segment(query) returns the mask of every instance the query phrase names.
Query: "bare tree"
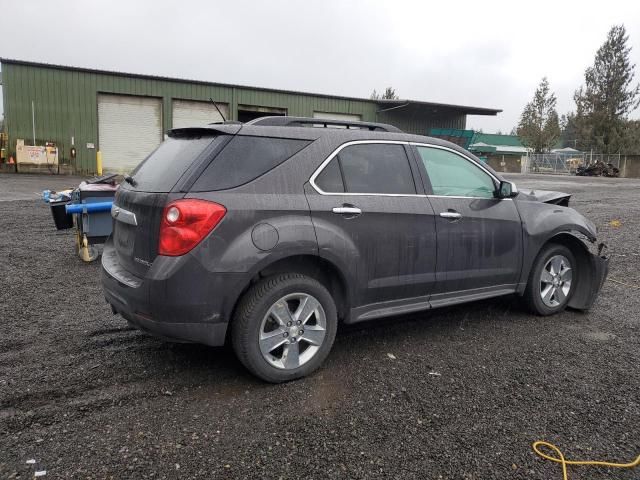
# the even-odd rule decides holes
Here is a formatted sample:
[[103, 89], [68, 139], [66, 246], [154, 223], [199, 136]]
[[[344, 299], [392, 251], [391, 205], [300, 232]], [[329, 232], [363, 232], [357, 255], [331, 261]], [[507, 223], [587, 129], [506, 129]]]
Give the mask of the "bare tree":
[[399, 99], [399, 97], [393, 87], [386, 87], [386, 88], [383, 94], [381, 95], [374, 89], [370, 97], [370, 99], [377, 100], [383, 99], [387, 99], [394, 100]]

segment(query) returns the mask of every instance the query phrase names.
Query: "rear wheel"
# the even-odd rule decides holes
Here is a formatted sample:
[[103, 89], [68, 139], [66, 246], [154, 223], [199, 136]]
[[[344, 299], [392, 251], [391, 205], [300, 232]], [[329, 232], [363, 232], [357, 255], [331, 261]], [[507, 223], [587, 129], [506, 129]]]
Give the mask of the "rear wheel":
[[541, 315], [551, 315], [565, 309], [574, 291], [576, 268], [576, 261], [572, 253], [567, 247], [557, 244], [549, 244], [543, 248], [532, 267], [524, 297], [532, 312]]
[[242, 299], [238, 307], [231, 326], [232, 344], [236, 354], [245, 367], [258, 377], [269, 382], [278, 383], [305, 376], [316, 370], [326, 358], [333, 344], [337, 327], [337, 316], [335, 304], [331, 296], [324, 286], [314, 279], [298, 274], [283, 274], [267, 278], [259, 282], [248, 291]]

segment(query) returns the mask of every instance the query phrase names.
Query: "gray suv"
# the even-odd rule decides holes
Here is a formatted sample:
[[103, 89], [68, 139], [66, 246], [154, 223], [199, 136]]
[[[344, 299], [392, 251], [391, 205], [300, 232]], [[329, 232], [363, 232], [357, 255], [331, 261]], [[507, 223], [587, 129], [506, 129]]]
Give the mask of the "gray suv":
[[230, 341], [240, 361], [256, 376], [273, 383], [302, 377], [319, 368], [331, 349], [339, 322], [352, 323], [510, 294], [521, 295], [534, 313], [547, 316], [569, 307], [586, 311], [592, 304], [608, 272], [608, 261], [596, 243], [596, 226], [568, 206], [569, 196], [563, 193], [520, 191], [467, 151], [443, 140], [407, 134], [390, 125], [285, 117], [265, 117], [246, 124], [225, 123], [170, 131], [166, 140], [124, 180], [117, 193], [112, 211], [114, 226], [102, 257], [102, 284], [110, 307], [137, 328], [174, 341], [196, 342], [214, 346]]

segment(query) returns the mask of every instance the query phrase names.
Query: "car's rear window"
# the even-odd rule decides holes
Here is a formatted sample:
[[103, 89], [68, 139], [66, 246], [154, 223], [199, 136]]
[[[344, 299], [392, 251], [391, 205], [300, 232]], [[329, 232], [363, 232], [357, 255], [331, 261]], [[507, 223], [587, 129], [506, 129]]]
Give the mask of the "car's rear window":
[[210, 135], [196, 137], [171, 137], [166, 140], [133, 170], [131, 175], [135, 181], [136, 190], [151, 192], [170, 192], [181, 177], [197, 158], [201, 156], [214, 141], [223, 138]]
[[247, 183], [270, 171], [300, 151], [312, 142], [305, 140], [265, 137], [241, 136], [235, 136], [205, 170], [192, 187], [191, 191], [210, 191], [234, 188]]

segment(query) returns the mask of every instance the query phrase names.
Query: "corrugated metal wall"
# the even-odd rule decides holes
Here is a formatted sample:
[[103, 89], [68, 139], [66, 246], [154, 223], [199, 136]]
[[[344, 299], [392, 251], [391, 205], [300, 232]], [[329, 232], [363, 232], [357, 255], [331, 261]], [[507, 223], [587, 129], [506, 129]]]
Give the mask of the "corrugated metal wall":
[[423, 108], [413, 106], [409, 109], [400, 109], [387, 113], [382, 113], [376, 118], [377, 105], [370, 101], [328, 97], [177, 80], [144, 78], [122, 74], [115, 74], [10, 62], [2, 62], [2, 71], [5, 125], [14, 152], [16, 138], [24, 138], [29, 145], [33, 142], [32, 129], [31, 102], [35, 105], [36, 141], [40, 145], [47, 141], [53, 141], [59, 146], [61, 159], [68, 159], [72, 136], [78, 153], [73, 167], [79, 173], [93, 173], [95, 169], [95, 150], [87, 148], [87, 144], [94, 144], [98, 149], [97, 93], [125, 94], [158, 97], [163, 99], [163, 130], [171, 129], [172, 122], [172, 99], [199, 100], [207, 101], [211, 96], [215, 101], [229, 104], [232, 119], [237, 119], [237, 104], [286, 108], [289, 115], [312, 117], [314, 111], [359, 114], [363, 121], [378, 121], [391, 123], [410, 133], [426, 134], [431, 127], [465, 128], [465, 114], [439, 113], [425, 113]]
[[412, 104], [405, 107], [398, 108], [379, 113], [377, 121], [394, 125], [406, 132], [427, 135], [431, 128], [441, 128], [466, 129], [466, 115], [457, 111], [440, 107], [436, 109], [425, 105], [416, 104]]

